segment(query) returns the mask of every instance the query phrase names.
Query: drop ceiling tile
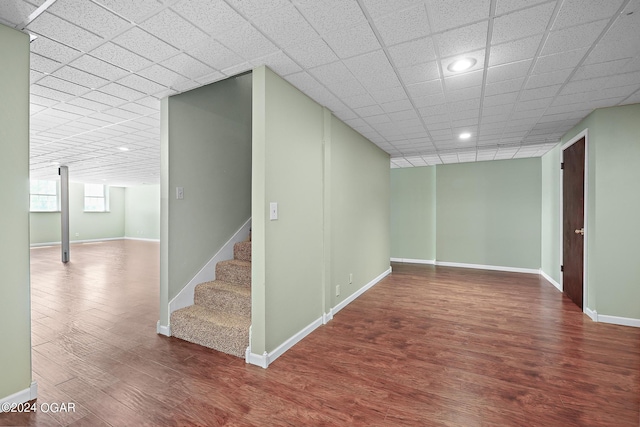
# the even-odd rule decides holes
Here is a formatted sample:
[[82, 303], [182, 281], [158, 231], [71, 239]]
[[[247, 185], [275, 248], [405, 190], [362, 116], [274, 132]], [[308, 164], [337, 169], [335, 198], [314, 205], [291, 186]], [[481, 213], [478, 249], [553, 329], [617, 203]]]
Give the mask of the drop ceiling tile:
[[172, 5], [172, 9], [204, 31], [212, 35], [217, 35], [222, 34], [232, 29], [245, 25], [247, 21], [225, 2], [221, 0], [184, 0], [176, 4]]
[[208, 37], [207, 33], [202, 31], [170, 9], [166, 9], [141, 23], [140, 27], [167, 43], [180, 49], [185, 49], [200, 42]]
[[532, 58], [536, 53], [542, 39], [542, 35], [536, 35], [531, 37], [496, 45], [491, 46], [489, 65], [490, 67], [502, 64], [526, 60]]
[[186, 53], [204, 63], [218, 70], [225, 69], [245, 62], [243, 58], [213, 39], [209, 38], [193, 46], [185, 51]]
[[294, 62], [291, 58], [281, 51], [278, 51], [274, 53], [257, 59], [252, 62], [255, 67], [263, 65], [267, 65], [269, 67], [279, 75], [284, 76], [302, 71], [302, 68]]
[[28, 17], [36, 8], [35, 6], [22, 1], [13, 1], [7, 2], [0, 2], [0, 16], [4, 22], [11, 24], [8, 26], [15, 26], [26, 21]]
[[351, 57], [382, 48], [379, 43], [369, 24], [366, 22], [359, 25], [345, 28], [341, 30], [327, 34], [323, 37], [336, 54], [341, 58], [346, 58]]
[[437, 61], [433, 61], [423, 64], [415, 65], [398, 69], [398, 73], [404, 84], [412, 84], [437, 79], [439, 78], [439, 70]]
[[[141, 105], [137, 103], [129, 103], [119, 107], [120, 109], [133, 112], [134, 113], [136, 113], [140, 115], [147, 115], [155, 113], [157, 110]], [[136, 135], [141, 135], [141, 133], [137, 131]]]
[[66, 66], [53, 73], [54, 76], [63, 79], [67, 81], [76, 83], [89, 88], [95, 88], [103, 85], [108, 83], [108, 80], [75, 68], [68, 66]]
[[[111, 83], [100, 88], [100, 91], [123, 99], [129, 101], [137, 100], [145, 96], [145, 94], [137, 90], [122, 85], [117, 83]], [[136, 81], [134, 77], [134, 83]]]
[[[174, 55], [178, 53], [179, 50], [138, 27], [135, 27], [113, 39], [113, 42], [126, 49], [152, 61], [157, 62]], [[91, 53], [95, 55], [95, 51]], [[96, 54], [95, 56], [101, 56]]]
[[473, 99], [479, 99], [481, 95], [482, 91], [481, 85], [470, 87], [455, 90], [447, 90], [445, 93], [446, 97], [449, 102], [462, 102], [467, 101], [471, 103]]
[[74, 97], [74, 95], [46, 87], [39, 84], [35, 84], [31, 86], [30, 93], [36, 95], [62, 102], [66, 101]]
[[490, 5], [490, 0], [479, 0], [471, 2], [463, 0], [427, 0], [427, 9], [433, 26], [432, 31], [434, 32], [441, 31], [475, 22], [481, 20], [489, 19]]
[[253, 19], [254, 25], [281, 47], [285, 47], [302, 43], [304, 41], [318, 38], [318, 34], [314, 29], [291, 3], [285, 2], [286, 7], [281, 7], [276, 10], [272, 9], [264, 14], [256, 15]]
[[424, 97], [436, 94], [443, 93], [442, 82], [439, 80], [432, 80], [434, 81], [424, 82], [406, 86], [407, 91], [411, 97]]
[[630, 60], [635, 54], [634, 50], [631, 46], [622, 44], [612, 43], [603, 43], [601, 40], [589, 54], [583, 64], [587, 65], [608, 62], [623, 59]]
[[86, 99], [82, 98], [75, 98], [67, 103], [78, 106], [95, 111], [103, 111], [106, 109], [111, 108], [107, 105], [103, 104]]
[[354, 108], [354, 112], [360, 116], [361, 117], [367, 117], [371, 116], [384, 114], [384, 112], [379, 105], [373, 105], [371, 106], [356, 108]]
[[84, 0], [66, 0], [62, 1], [58, 1], [50, 6], [47, 11], [69, 22], [77, 23], [83, 28], [102, 37], [107, 38], [123, 30], [131, 24], [127, 21], [94, 3]]
[[55, 70], [62, 65], [61, 63], [41, 56], [31, 52], [30, 59], [30, 69], [38, 71], [44, 73], [51, 73]]
[[485, 88], [485, 96], [500, 95], [498, 94], [516, 93], [520, 91], [522, 87], [525, 80], [524, 78], [518, 78], [516, 79], [508, 80], [496, 83], [487, 84]]
[[412, 101], [416, 108], [426, 107], [440, 105], [444, 104], [446, 101], [444, 94], [444, 91], [436, 94], [422, 97], [418, 96], [411, 96]]
[[[400, 122], [412, 119], [418, 119], [418, 114], [413, 109], [397, 112], [387, 114], [391, 120], [395, 122]], [[421, 126], [421, 124], [418, 120], [418, 125], [414, 123], [411, 125], [415, 126]], [[411, 126], [407, 123], [404, 123], [404, 126]], [[424, 131], [423, 127], [421, 131]]]
[[399, 86], [389, 88], [380, 90], [370, 91], [369, 92], [376, 102], [380, 104], [388, 102], [407, 100], [407, 94], [404, 89], [405, 88]]
[[600, 77], [600, 78], [585, 80], [575, 81], [571, 81], [564, 86], [561, 93], [564, 95], [568, 94], [577, 93], [587, 92], [597, 90], [602, 87], [607, 83], [608, 79], [607, 77]]
[[162, 66], [155, 64], [155, 65], [140, 71], [137, 74], [164, 86], [171, 86], [184, 81], [187, 79], [183, 76]]
[[533, 74], [541, 74], [548, 73], [569, 68], [573, 69], [578, 65], [588, 50], [587, 48], [584, 48], [571, 51], [548, 55], [549, 56], [542, 56], [537, 59], [533, 70]]
[[[31, 92], [30, 95], [30, 103], [33, 104], [45, 107], [50, 107], [58, 104], [60, 101], [45, 96], [41, 96]], [[33, 87], [36, 85], [32, 86]]]
[[133, 2], [129, 0], [93, 0], [128, 20], [136, 22], [142, 18], [149, 15], [162, 7], [161, 3], [155, 0], [137, 0]]
[[390, 2], [387, 0], [363, 0], [363, 3], [370, 16], [375, 19], [404, 9], [410, 8], [414, 6], [423, 4], [423, 0], [397, 0]]
[[638, 40], [640, 37], [640, 11], [633, 12], [631, 9], [618, 16], [614, 23], [604, 36], [601, 41], [602, 44], [623, 47], [627, 50], [633, 52], [632, 56], [640, 51], [640, 47], [637, 43], [629, 44], [627, 40]]
[[248, 60], [266, 55], [274, 52], [279, 49], [266, 38], [256, 29], [250, 24], [246, 24], [232, 29], [222, 34], [218, 35], [217, 40], [236, 53]]
[[339, 95], [342, 98], [348, 99], [366, 94], [367, 92], [361, 84], [357, 80], [353, 79], [348, 80], [338, 81], [330, 83], [325, 86], [334, 93]]
[[345, 60], [345, 64], [351, 71], [356, 78], [367, 90], [380, 90], [401, 85], [393, 69], [382, 49], [374, 52], [369, 53], [356, 57]]
[[543, 109], [549, 107], [554, 99], [555, 98], [545, 98], [541, 99], [537, 99], [529, 101], [518, 101], [515, 106], [515, 111], [527, 111], [532, 110]]
[[[141, 56], [112, 43], [108, 42], [91, 52], [91, 55], [108, 63], [112, 66], [108, 68], [101, 64], [99, 65], [89, 57], [85, 59], [80, 58], [72, 63], [76, 67], [85, 69], [85, 71], [91, 72], [93, 62], [97, 66], [101, 67], [100, 69], [112, 74], [121, 74], [121, 72], [116, 70], [114, 66], [134, 72], [152, 65], [152, 62]], [[76, 64], [81, 61], [87, 64], [83, 67]]]
[[520, 61], [505, 64], [488, 68], [487, 73], [487, 83], [492, 83], [519, 78], [527, 76], [529, 70], [533, 61], [531, 58], [526, 60]]
[[529, 128], [536, 123], [546, 110], [546, 108], [540, 108], [542, 109], [537, 109], [522, 111], [518, 111], [513, 113], [511, 117], [512, 121], [526, 120], [528, 124]]
[[81, 54], [81, 52], [75, 49], [73, 49], [65, 45], [45, 37], [38, 37], [30, 44], [31, 52], [53, 60], [55, 61], [64, 63]]
[[318, 38], [287, 48], [286, 52], [290, 56], [302, 66], [306, 68], [312, 68], [321, 65], [333, 62], [339, 59], [323, 39]]
[[77, 96], [87, 92], [89, 88], [82, 86], [51, 76], [46, 76], [38, 82], [38, 85], [45, 86], [60, 91]]
[[245, 62], [232, 67], [231, 67], [221, 70], [222, 73], [227, 76], [235, 76], [242, 73], [253, 70], [253, 65], [249, 62]]
[[294, 0], [294, 2], [302, 13], [316, 30], [323, 35], [348, 27], [355, 26], [367, 22], [357, 2], [346, 1], [342, 0], [327, 0], [320, 2], [316, 0]]
[[483, 117], [487, 116], [499, 116], [505, 118], [509, 116], [512, 111], [514, 107], [514, 103], [498, 104], [491, 106], [486, 105], [487, 98], [485, 98], [485, 104], [482, 111]]
[[469, 109], [467, 110], [451, 110], [450, 117], [452, 121], [458, 121], [472, 119], [477, 120], [479, 113], [477, 109]]
[[129, 75], [117, 81], [119, 84], [138, 91], [143, 91], [147, 95], [151, 95], [155, 93], [159, 92], [165, 89], [165, 87], [140, 76], [136, 75]]
[[161, 62], [161, 65], [181, 75], [194, 79], [207, 75], [213, 72], [214, 70], [208, 66], [183, 53]]
[[553, 97], [557, 95], [562, 85], [551, 85], [553, 86], [548, 86], [532, 89], [523, 90], [520, 95], [520, 100], [524, 101], [543, 98]]
[[312, 69], [309, 72], [319, 80], [322, 84], [329, 84], [343, 81], [354, 80], [354, 78], [349, 69], [341, 61], [337, 61], [330, 64], [323, 65]]
[[588, 65], [584, 65], [578, 68], [571, 81], [590, 79], [618, 74], [630, 61], [626, 58], [602, 63]]
[[424, 37], [430, 34], [429, 22], [424, 4], [420, 4], [408, 9], [403, 9], [375, 20], [374, 24], [378, 31], [384, 43], [389, 46], [414, 39], [420, 37]]
[[541, 54], [543, 56], [573, 50], [584, 47], [590, 47], [596, 40], [604, 29], [609, 20], [602, 20], [577, 26], [554, 31], [550, 33]]
[[369, 106], [376, 104], [376, 103], [370, 95], [365, 93], [358, 95], [344, 98], [343, 101], [350, 108], [354, 109], [362, 107]]
[[83, 96], [84, 99], [87, 99], [102, 103], [113, 107], [118, 106], [125, 103], [126, 101], [120, 98], [98, 91], [91, 91]]
[[533, 7], [504, 15], [495, 17], [491, 41], [493, 45], [538, 34], [544, 33], [549, 25], [555, 6], [555, 2], [546, 3]]
[[606, 88], [613, 88], [623, 86], [627, 86], [636, 84], [640, 83], [640, 71], [636, 71], [638, 72], [627, 73], [614, 76], [609, 76], [604, 86]]
[[96, 35], [47, 12], [46, 11], [27, 26], [27, 29], [41, 35], [61, 42], [70, 47], [86, 52], [99, 43], [104, 39]]
[[390, 55], [396, 67], [401, 68], [424, 63], [435, 60], [436, 56], [433, 41], [431, 37], [426, 37], [393, 46], [388, 49]]
[[594, 21], [600, 19], [607, 19], [611, 18], [622, 4], [625, 0], [611, 0], [604, 2], [586, 2], [578, 0], [566, 0], [562, 2], [562, 6], [554, 22], [554, 29], [559, 29]]
[[482, 48], [486, 46], [487, 33], [488, 27], [488, 22], [484, 21], [479, 23], [448, 31], [436, 36], [440, 57], [446, 57], [461, 54]]
[[565, 83], [571, 73], [574, 69], [568, 68], [548, 73], [531, 75], [528, 79], [526, 85], [526, 89], [534, 89], [547, 86], [553, 86]]
[[473, 72], [462, 74], [456, 76], [446, 77], [444, 80], [444, 84], [447, 91], [452, 90], [457, 90], [465, 88], [473, 87], [481, 85], [483, 80], [484, 72], [483, 70], [479, 70]]

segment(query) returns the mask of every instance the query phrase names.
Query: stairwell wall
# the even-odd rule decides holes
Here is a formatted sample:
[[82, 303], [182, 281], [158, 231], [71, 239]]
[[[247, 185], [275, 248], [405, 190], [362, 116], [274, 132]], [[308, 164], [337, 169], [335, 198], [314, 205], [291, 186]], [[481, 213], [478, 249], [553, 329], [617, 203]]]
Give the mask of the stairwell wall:
[[[180, 292], [211, 258], [251, 216], [251, 132], [252, 78], [249, 73], [221, 81], [170, 97], [161, 103], [161, 183], [161, 302], [160, 327], [168, 326], [169, 314], [168, 302]], [[177, 187], [183, 188], [183, 199], [177, 199]]]
[[[387, 154], [336, 118], [326, 109], [265, 67], [253, 70], [253, 102], [252, 285], [252, 321], [251, 354], [261, 356], [267, 352], [266, 365], [322, 322], [335, 306], [345, 302], [389, 270], [389, 158]], [[270, 220], [269, 209], [272, 202], [278, 203], [278, 220]], [[341, 295], [335, 296], [335, 285], [341, 285]], [[354, 279], [349, 283], [350, 273]]]

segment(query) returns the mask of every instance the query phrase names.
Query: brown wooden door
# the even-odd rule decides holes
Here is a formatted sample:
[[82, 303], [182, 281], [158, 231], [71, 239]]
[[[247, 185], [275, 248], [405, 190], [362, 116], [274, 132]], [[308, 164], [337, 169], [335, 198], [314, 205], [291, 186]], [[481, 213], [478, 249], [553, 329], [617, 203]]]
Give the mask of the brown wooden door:
[[585, 141], [584, 137], [565, 149], [563, 153], [564, 166], [563, 171], [563, 289], [565, 294], [583, 310], [583, 277], [584, 255], [584, 201]]

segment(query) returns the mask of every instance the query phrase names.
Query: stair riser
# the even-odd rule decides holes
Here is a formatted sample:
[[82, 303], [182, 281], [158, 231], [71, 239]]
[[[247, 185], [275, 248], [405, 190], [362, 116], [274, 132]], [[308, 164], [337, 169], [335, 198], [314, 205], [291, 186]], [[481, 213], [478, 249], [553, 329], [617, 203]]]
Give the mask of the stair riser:
[[250, 318], [251, 314], [251, 301], [250, 297], [241, 296], [235, 293], [222, 290], [218, 290], [204, 289], [196, 287], [194, 298], [194, 303], [211, 309], [220, 312], [231, 313], [240, 316]]
[[244, 357], [246, 349], [249, 343], [249, 338], [248, 327], [245, 331], [237, 328], [232, 329], [220, 327], [214, 324], [192, 317], [188, 317], [174, 316], [171, 322], [171, 330], [172, 336], [225, 353], [239, 357]]
[[216, 280], [218, 280], [229, 283], [234, 283], [247, 286], [251, 285], [251, 266], [241, 266], [229, 264], [221, 263], [216, 264]]
[[251, 261], [251, 241], [245, 242], [239, 242], [234, 245], [234, 259], [246, 261]]

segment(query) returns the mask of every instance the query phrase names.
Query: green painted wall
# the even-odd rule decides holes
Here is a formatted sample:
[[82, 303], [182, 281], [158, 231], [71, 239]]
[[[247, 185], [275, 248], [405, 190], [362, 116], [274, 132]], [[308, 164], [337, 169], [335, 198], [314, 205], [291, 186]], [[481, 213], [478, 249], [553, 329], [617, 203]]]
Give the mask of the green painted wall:
[[424, 260], [436, 260], [436, 166], [429, 167], [401, 168], [391, 169], [391, 257]]
[[[69, 182], [69, 209], [70, 241], [92, 240], [99, 239], [120, 238], [124, 237], [125, 225], [125, 189], [121, 187], [110, 187], [109, 202], [110, 212], [84, 212], [84, 184], [75, 182]], [[61, 242], [60, 231], [60, 212], [31, 212], [30, 217], [30, 244], [57, 243]]]
[[31, 369], [31, 354], [29, 248], [29, 36], [0, 24], [0, 56], [2, 63], [0, 67], [0, 92], [3, 100], [0, 104], [0, 151], [3, 157], [3, 163], [0, 169], [0, 198], [2, 205], [0, 217], [0, 278], [0, 335], [2, 342], [0, 349], [0, 400], [29, 388], [32, 380]]
[[562, 142], [567, 142], [584, 130], [588, 128], [588, 204], [587, 281], [588, 285], [587, 306], [602, 315], [640, 319], [640, 266], [637, 255], [637, 246], [640, 239], [640, 229], [635, 226], [640, 210], [640, 194], [638, 187], [640, 176], [640, 104], [607, 108], [596, 110], [563, 137]]
[[[330, 116], [331, 131], [330, 138], [331, 151], [330, 160], [330, 191], [331, 269], [332, 273], [329, 291], [334, 298], [332, 306], [336, 305], [354, 293], [390, 267], [390, 178], [389, 155], [356, 132], [334, 116]], [[341, 289], [340, 295], [336, 296], [335, 285], [340, 285]], [[352, 283], [348, 282], [352, 273]]]
[[[251, 197], [251, 90], [252, 75], [241, 75], [170, 97], [168, 101], [161, 104], [161, 123], [161, 166], [162, 182], [166, 184], [167, 192], [162, 194], [162, 215], [166, 216], [165, 231], [161, 231], [161, 264], [168, 263], [166, 270], [161, 267], [161, 293], [167, 293], [161, 297], [161, 324], [166, 325], [168, 307], [164, 303], [164, 299], [171, 300], [250, 217]], [[184, 199], [176, 200], [176, 187], [184, 187]]]
[[437, 261], [536, 269], [540, 268], [541, 239], [541, 181], [540, 158], [442, 165], [437, 167], [436, 199]]
[[160, 185], [143, 185], [125, 188], [125, 236], [131, 238], [160, 240]]
[[541, 158], [542, 190], [541, 215], [541, 270], [558, 283], [562, 285], [562, 274], [560, 270], [561, 260], [561, 252], [559, 244], [561, 237], [562, 230], [559, 215], [561, 203], [560, 195], [561, 181], [561, 168], [560, 170], [562, 152], [561, 147], [561, 143], [547, 153]]
[[[254, 71], [254, 89], [264, 117], [254, 121], [254, 135], [261, 134], [254, 141], [254, 155], [253, 184], [259, 187], [253, 194], [252, 237], [254, 241], [252, 260], [257, 269], [252, 289], [256, 290], [254, 304], [264, 303], [264, 331], [264, 350], [257, 346], [260, 341], [252, 341], [252, 352], [260, 355], [264, 351], [271, 351], [322, 315], [323, 277], [323, 108], [267, 68], [261, 67]], [[270, 202], [278, 202], [279, 219], [270, 222], [268, 208]], [[255, 337], [262, 327], [257, 326], [252, 332]], [[262, 320], [253, 318], [253, 325]]]

